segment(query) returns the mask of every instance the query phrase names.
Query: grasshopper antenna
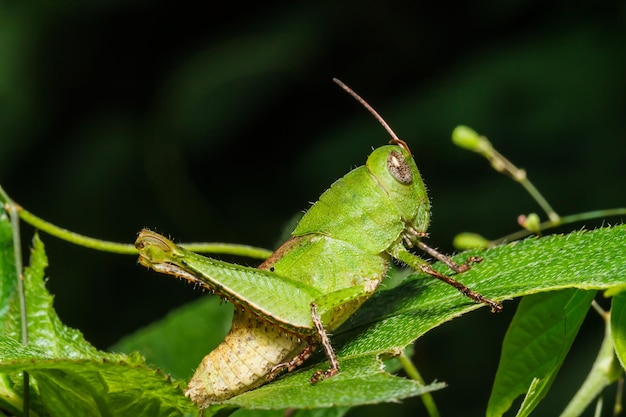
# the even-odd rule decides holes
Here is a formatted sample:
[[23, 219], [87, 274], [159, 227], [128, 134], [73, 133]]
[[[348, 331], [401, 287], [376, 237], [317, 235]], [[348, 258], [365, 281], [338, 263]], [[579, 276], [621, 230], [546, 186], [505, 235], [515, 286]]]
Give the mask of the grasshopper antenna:
[[385, 129], [392, 138], [391, 143], [396, 144], [400, 146], [406, 150], [410, 155], [411, 153], [409, 148], [405, 141], [404, 141], [398, 137], [388, 124], [372, 106], [367, 103], [364, 99], [339, 79], [333, 77], [333, 82], [334, 82], [354, 98], [374, 116], [378, 121]]

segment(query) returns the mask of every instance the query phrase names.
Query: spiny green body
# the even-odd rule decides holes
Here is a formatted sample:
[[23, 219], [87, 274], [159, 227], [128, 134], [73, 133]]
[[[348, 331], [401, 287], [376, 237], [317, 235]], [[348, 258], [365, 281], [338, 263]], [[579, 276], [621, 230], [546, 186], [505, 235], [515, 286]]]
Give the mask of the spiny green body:
[[[393, 145], [383, 146], [373, 151], [366, 163], [335, 182], [306, 213], [294, 230], [291, 238], [257, 268], [250, 268], [218, 261], [186, 251], [158, 234], [143, 230], [135, 243], [140, 253], [140, 263], [157, 271], [178, 276], [202, 285], [234, 303], [236, 311], [231, 330], [222, 344], [204, 358], [188, 386], [187, 395], [202, 407], [222, 401], [265, 383], [279, 371], [298, 367], [317, 346], [323, 346], [331, 364], [329, 371], [315, 373], [311, 382], [334, 375], [339, 369], [327, 336], [349, 318], [377, 289], [386, 273], [390, 256], [400, 259], [412, 267], [442, 279], [424, 260], [408, 252], [406, 247], [417, 243], [426, 233], [430, 217], [430, 205], [424, 185], [416, 165], [405, 143], [396, 139]], [[493, 303], [461, 285], [461, 291], [479, 301]]]

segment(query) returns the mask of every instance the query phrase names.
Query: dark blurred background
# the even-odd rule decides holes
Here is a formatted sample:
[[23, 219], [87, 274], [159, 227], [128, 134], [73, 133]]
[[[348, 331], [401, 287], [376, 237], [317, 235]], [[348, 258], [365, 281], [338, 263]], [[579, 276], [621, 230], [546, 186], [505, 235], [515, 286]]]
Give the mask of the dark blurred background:
[[[493, 171], [481, 157], [453, 146], [449, 136], [455, 125], [466, 124], [488, 136], [500, 151], [524, 169], [561, 215], [624, 205], [626, 110], [626, 4], [622, 1], [582, 2], [548, 2], [525, 0], [508, 2], [321, 2], [224, 3], [212, 10], [196, 3], [106, 2], [0, 2], [0, 182], [14, 200], [44, 219], [77, 232], [104, 239], [132, 243], [141, 227], [149, 227], [181, 241], [222, 241], [275, 247], [285, 225], [336, 179], [364, 162], [371, 149], [387, 142], [389, 137], [365, 110], [330, 81], [337, 76], [366, 98], [411, 146], [432, 198], [433, 216], [430, 244], [450, 253], [453, 235], [469, 229], [494, 238], [516, 230], [516, 215], [540, 210], [520, 186]], [[95, 252], [43, 235], [50, 260], [48, 284], [61, 319], [101, 349], [201, 294], [189, 286], [138, 267], [134, 257]], [[420, 340], [416, 349], [425, 378], [447, 381], [451, 387], [435, 396], [444, 415], [483, 413], [497, 364], [499, 344], [515, 304], [497, 319], [482, 310], [437, 329]], [[580, 345], [553, 389], [558, 411], [589, 368], [603, 331], [600, 319], [590, 316]], [[29, 240], [33, 230], [25, 226], [25, 238]]]

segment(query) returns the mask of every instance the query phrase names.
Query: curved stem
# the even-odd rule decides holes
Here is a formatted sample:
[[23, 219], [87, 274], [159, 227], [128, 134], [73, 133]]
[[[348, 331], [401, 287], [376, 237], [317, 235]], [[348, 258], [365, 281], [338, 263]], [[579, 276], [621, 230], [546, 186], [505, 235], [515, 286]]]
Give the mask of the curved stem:
[[22, 220], [36, 228], [60, 239], [85, 247], [102, 251], [123, 254], [137, 254], [137, 251], [133, 245], [102, 240], [82, 235], [57, 226], [42, 219], [29, 212], [21, 207], [18, 207], [19, 212], [19, 216]]
[[[539, 224], [539, 230], [541, 231], [567, 224], [587, 220], [613, 216], [626, 215], [626, 208], [614, 208], [612, 209], [596, 210], [559, 217], [558, 221], [550, 220], [546, 221]], [[503, 243], [517, 240], [533, 234], [530, 230], [520, 230], [518, 231], [497, 239], [490, 241], [488, 245], [490, 247], [496, 246]]]
[[[19, 299], [21, 328], [21, 340], [23, 345], [28, 345], [28, 326], [26, 306], [26, 300], [23, 273], [23, 262], [21, 248], [21, 241], [18, 208], [0, 186], [0, 197], [4, 202], [5, 209], [9, 214], [12, 225], [12, 229], [14, 252], [14, 259], [17, 282], [17, 291]], [[29, 374], [23, 371], [23, 415], [28, 417], [30, 409], [29, 380]]]
[[[398, 356], [398, 358], [408, 377], [416, 381], [422, 385], [426, 385], [421, 375], [418, 370], [410, 359], [406, 355], [404, 351]], [[430, 417], [439, 417], [440, 415], [431, 393], [428, 392], [421, 395], [422, 401]]]
[[[56, 237], [81, 246], [97, 250], [121, 254], [136, 255], [138, 252], [134, 245], [103, 240], [90, 237], [79, 234], [57, 226], [42, 219], [22, 208], [17, 205], [20, 218], [36, 228]], [[266, 249], [247, 245], [220, 243], [205, 243], [198, 242], [182, 244], [180, 245], [191, 251], [204, 253], [225, 254], [247, 257], [258, 259], [266, 259], [273, 252]]]

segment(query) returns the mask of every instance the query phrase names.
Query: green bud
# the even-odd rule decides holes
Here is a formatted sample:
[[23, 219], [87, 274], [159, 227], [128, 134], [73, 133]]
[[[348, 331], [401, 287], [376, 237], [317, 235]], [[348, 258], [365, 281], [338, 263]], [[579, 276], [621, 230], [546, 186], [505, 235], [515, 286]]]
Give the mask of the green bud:
[[535, 213], [531, 213], [527, 215], [522, 215], [518, 216], [518, 223], [525, 229], [536, 234], [539, 234], [541, 230], [540, 224], [540, 220], [539, 216]]
[[489, 247], [489, 241], [481, 235], [475, 233], [466, 232], [456, 235], [453, 241], [453, 245], [459, 250], [474, 249], [483, 249]]
[[453, 143], [460, 147], [468, 149], [474, 151], [478, 151], [481, 146], [481, 138], [476, 131], [467, 126], [459, 125], [453, 130], [452, 135], [452, 139]]

